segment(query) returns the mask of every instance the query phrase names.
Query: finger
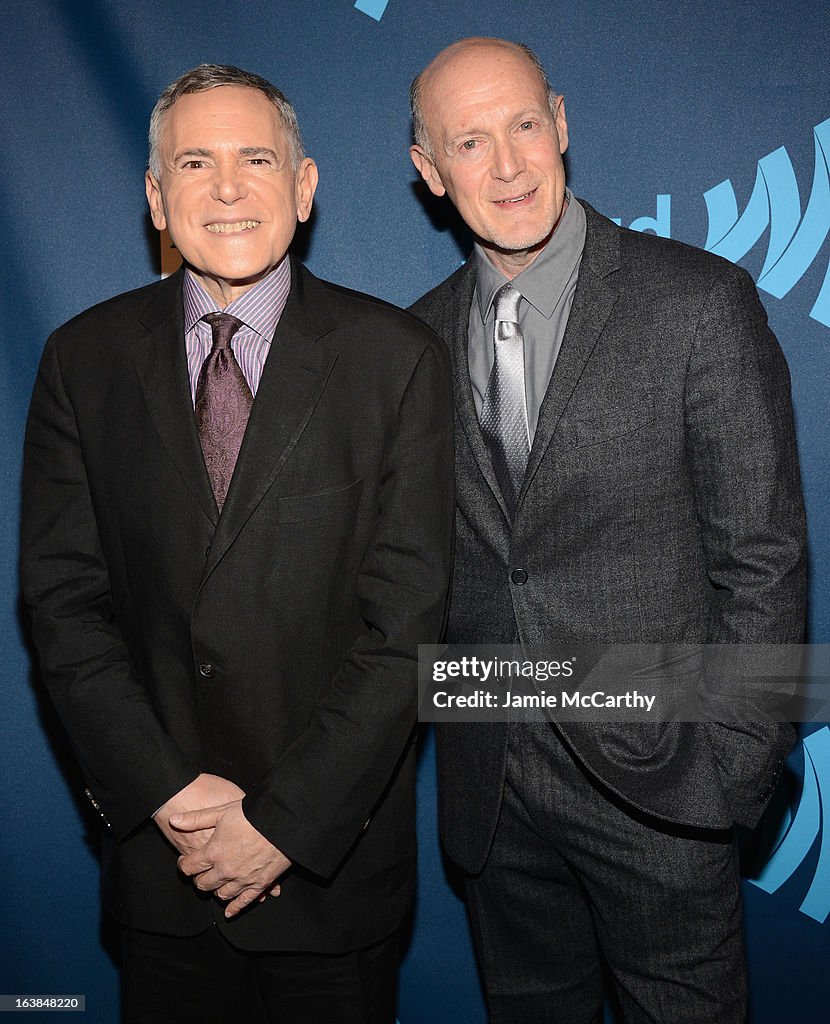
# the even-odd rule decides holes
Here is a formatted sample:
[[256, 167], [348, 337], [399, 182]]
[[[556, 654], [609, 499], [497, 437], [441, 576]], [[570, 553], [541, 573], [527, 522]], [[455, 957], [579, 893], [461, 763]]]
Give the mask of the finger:
[[207, 892], [215, 892], [229, 881], [227, 878], [220, 875], [213, 869], [192, 876], [194, 884], [200, 891]]
[[246, 884], [235, 882], [229, 883], [227, 882], [214, 889], [214, 893], [219, 899], [228, 902], [239, 896], [246, 888]]
[[261, 890], [257, 889], [246, 889], [237, 896], [225, 909], [225, 918], [228, 919], [233, 917], [250, 905], [258, 900], [261, 894]]
[[269, 895], [273, 897], [279, 897], [281, 893], [281, 888], [280, 884], [275, 884], [268, 890], [262, 892], [258, 899], [258, 902], [264, 902]]
[[173, 830], [174, 835], [178, 841], [187, 852], [195, 852], [201, 850], [213, 836], [215, 829], [210, 828], [191, 832], [186, 832], [179, 830]]
[[199, 875], [210, 870], [214, 866], [212, 862], [203, 856], [202, 850], [196, 851], [180, 856], [177, 863], [180, 871], [187, 876]]
[[209, 828], [214, 828], [220, 819], [222, 812], [222, 808], [205, 808], [171, 815], [168, 820], [171, 826], [179, 831], [196, 831]]
[[170, 839], [180, 855], [179, 860], [189, 856], [199, 855], [211, 837], [213, 830], [205, 830], [204, 832], [192, 833], [178, 833], [174, 831], [171, 835]]

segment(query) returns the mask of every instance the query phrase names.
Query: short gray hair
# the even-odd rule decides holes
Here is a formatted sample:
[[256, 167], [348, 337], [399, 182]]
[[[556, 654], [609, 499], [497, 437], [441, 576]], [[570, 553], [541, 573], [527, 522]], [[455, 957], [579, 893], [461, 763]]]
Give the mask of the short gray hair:
[[287, 135], [292, 165], [296, 173], [301, 163], [304, 153], [296, 112], [283, 93], [262, 76], [232, 66], [204, 63], [182, 75], [170, 84], [161, 94], [151, 114], [149, 129], [149, 147], [148, 166], [152, 174], [158, 179], [160, 171], [159, 149], [167, 113], [183, 95], [205, 91], [221, 86], [231, 85], [253, 89], [263, 94], [274, 106]]
[[[415, 77], [410, 87], [409, 95], [414, 141], [431, 159], [435, 156], [423, 113], [423, 79], [426, 69]], [[495, 42], [514, 47], [521, 51], [532, 65], [545, 91], [549, 108], [555, 120], [557, 112], [556, 104], [557, 96], [550, 83], [544, 68], [538, 56], [530, 47], [523, 43], [511, 43], [505, 40], [493, 39], [486, 42]]]

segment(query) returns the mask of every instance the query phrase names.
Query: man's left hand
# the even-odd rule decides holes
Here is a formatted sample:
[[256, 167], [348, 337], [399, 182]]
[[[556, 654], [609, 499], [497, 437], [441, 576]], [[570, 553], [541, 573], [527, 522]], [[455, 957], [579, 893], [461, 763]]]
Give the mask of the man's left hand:
[[291, 865], [291, 861], [250, 824], [243, 813], [240, 800], [216, 807], [197, 810], [170, 816], [170, 825], [177, 830], [186, 832], [214, 828], [214, 832], [209, 841], [199, 850], [180, 857], [178, 863], [181, 871], [194, 879], [195, 885], [201, 890], [215, 892], [221, 899], [230, 901], [225, 910], [225, 918], [231, 918], [252, 903], [263, 898], [270, 890], [276, 895], [279, 889], [273, 884]]

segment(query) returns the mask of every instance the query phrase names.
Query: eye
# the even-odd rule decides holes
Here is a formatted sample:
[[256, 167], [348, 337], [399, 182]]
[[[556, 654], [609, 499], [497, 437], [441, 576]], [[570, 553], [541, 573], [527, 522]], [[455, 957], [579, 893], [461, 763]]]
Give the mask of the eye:
[[197, 159], [193, 159], [185, 162], [182, 166], [185, 169], [201, 169], [204, 165], [204, 161]]
[[268, 158], [251, 158], [248, 163], [255, 166], [270, 166], [271, 162]]
[[532, 130], [535, 126], [535, 122], [531, 121], [526, 121], [521, 124], [520, 127], [521, 130], [524, 131]]
[[463, 142], [461, 146], [462, 150], [470, 151], [477, 147], [477, 141], [473, 139], [470, 139]]

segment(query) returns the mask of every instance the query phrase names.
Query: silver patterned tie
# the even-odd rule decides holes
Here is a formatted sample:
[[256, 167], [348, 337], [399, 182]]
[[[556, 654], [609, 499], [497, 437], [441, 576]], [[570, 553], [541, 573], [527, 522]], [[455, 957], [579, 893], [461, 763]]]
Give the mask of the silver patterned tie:
[[494, 349], [495, 358], [482, 405], [480, 425], [503, 496], [512, 517], [525, 473], [529, 454], [529, 436], [525, 392], [523, 336], [519, 327], [518, 309], [521, 298], [521, 293], [508, 283], [497, 291], [493, 302], [495, 310]]

